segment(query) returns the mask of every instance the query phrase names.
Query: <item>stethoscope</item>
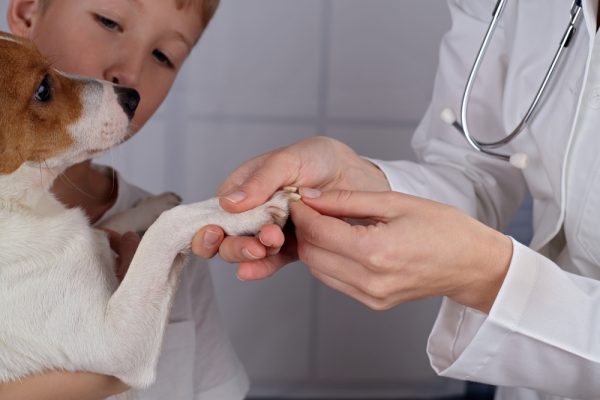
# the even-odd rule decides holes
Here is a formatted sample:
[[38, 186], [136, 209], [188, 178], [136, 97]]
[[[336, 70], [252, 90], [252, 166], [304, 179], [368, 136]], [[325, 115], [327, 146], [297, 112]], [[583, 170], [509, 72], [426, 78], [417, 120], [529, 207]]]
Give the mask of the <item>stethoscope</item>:
[[448, 108], [444, 109], [441, 114], [441, 120], [455, 127], [465, 138], [474, 149], [480, 152], [508, 162], [516, 168], [523, 169], [527, 167], [529, 157], [523, 153], [517, 153], [509, 155], [499, 153], [488, 150], [500, 147], [509, 143], [523, 131], [534, 113], [539, 102], [544, 93], [551, 78], [563, 54], [563, 50], [568, 47], [575, 31], [575, 27], [582, 12], [581, 0], [575, 0], [570, 11], [570, 21], [561, 41], [558, 49], [534, 98], [525, 116], [514, 130], [502, 139], [494, 142], [483, 142], [478, 140], [470, 133], [467, 119], [469, 98], [481, 63], [499, 20], [501, 14], [506, 4], [506, 0], [498, 0], [493, 13], [493, 17], [478, 53], [466, 84], [461, 104], [460, 124], [456, 118], [454, 112]]

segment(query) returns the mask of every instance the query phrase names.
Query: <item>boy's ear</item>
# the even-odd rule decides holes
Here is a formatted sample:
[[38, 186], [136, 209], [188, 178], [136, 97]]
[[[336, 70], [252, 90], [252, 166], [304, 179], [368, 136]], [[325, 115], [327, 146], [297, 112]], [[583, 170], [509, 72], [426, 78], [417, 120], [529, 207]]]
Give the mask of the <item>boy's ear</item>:
[[38, 14], [39, 4], [38, 0], [10, 0], [7, 16], [7, 20], [9, 27], [13, 34], [23, 37], [30, 38], [33, 25]]

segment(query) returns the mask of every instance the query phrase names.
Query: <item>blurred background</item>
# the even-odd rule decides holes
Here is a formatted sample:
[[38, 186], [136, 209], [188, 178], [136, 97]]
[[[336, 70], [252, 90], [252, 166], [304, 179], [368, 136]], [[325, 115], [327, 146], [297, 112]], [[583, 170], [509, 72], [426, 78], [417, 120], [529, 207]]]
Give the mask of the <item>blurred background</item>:
[[[409, 140], [430, 99], [441, 37], [451, 24], [445, 0], [222, 0], [221, 8], [182, 71], [168, 100], [138, 136], [98, 162], [113, 165], [130, 181], [154, 192], [176, 191], [187, 203], [212, 197], [222, 181], [239, 163], [262, 153], [312, 135], [328, 135], [344, 141], [362, 155], [383, 159], [413, 159]], [[438, 398], [464, 394], [464, 383], [437, 377], [431, 369], [424, 349], [439, 305], [439, 299], [409, 303], [385, 312], [374, 312], [317, 282], [299, 262], [289, 266], [276, 276], [262, 282], [244, 283], [235, 279], [235, 267], [216, 259], [210, 262], [220, 312], [235, 347], [250, 376], [254, 397], [333, 398]], [[521, 239], [529, 235], [527, 205], [510, 232]], [[9, 0], [1, 0], [3, 16]]]

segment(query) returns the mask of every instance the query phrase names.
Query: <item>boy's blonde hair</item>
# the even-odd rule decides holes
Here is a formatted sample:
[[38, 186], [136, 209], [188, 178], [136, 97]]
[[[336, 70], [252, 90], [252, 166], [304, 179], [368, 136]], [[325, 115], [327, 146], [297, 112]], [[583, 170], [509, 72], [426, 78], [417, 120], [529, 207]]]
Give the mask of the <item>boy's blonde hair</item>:
[[[196, 10], [200, 14], [202, 18], [203, 28], [205, 28], [213, 17], [219, 5], [220, 0], [174, 0], [178, 10], [183, 9], [187, 9], [194, 6]], [[39, 0], [39, 6], [41, 13], [44, 13], [48, 6], [51, 0]]]

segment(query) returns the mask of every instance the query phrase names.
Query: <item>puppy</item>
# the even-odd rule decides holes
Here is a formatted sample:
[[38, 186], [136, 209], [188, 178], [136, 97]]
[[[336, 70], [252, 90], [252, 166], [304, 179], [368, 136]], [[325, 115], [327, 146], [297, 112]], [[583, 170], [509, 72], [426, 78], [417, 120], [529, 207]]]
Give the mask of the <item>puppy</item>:
[[[69, 166], [101, 153], [127, 139], [130, 121], [140, 100], [137, 92], [105, 82], [68, 76], [53, 69], [30, 42], [0, 32], [0, 383], [49, 370], [90, 371], [115, 376], [134, 388], [148, 387], [153, 381], [169, 311], [183, 264], [181, 253], [187, 250], [195, 232], [206, 224], [218, 224], [230, 235], [254, 234], [265, 224], [274, 223], [283, 224], [288, 216], [288, 201], [300, 198], [296, 193], [279, 192], [264, 205], [242, 214], [233, 215], [221, 210], [217, 198], [194, 204], [177, 206], [163, 213], [146, 231], [125, 277], [120, 285], [115, 275], [115, 259], [105, 233], [91, 228], [83, 212], [78, 209], [67, 209], [48, 192], [54, 178]], [[119, 229], [123, 221], [117, 218], [108, 223]], [[161, 211], [154, 201], [148, 201], [148, 207]], [[173, 197], [166, 196], [164, 203], [174, 202]]]

